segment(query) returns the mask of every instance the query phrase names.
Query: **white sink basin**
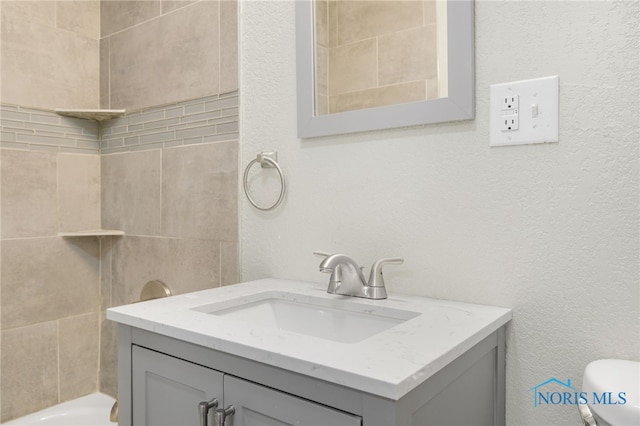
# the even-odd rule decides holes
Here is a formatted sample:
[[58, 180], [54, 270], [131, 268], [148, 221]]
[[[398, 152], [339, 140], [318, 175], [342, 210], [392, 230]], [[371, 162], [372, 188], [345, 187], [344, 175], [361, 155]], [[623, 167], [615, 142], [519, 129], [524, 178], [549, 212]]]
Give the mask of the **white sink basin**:
[[284, 292], [271, 291], [231, 300], [192, 308], [196, 311], [249, 323], [256, 327], [269, 327], [314, 337], [345, 343], [356, 343], [420, 315], [416, 312], [387, 308], [340, 299], [333, 300]]

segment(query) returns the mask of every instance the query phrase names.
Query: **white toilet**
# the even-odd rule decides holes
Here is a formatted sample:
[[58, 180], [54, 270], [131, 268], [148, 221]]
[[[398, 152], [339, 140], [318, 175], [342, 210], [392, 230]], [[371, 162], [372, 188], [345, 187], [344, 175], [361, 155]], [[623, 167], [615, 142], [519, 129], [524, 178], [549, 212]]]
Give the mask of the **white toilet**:
[[589, 363], [585, 369], [583, 379], [582, 394], [587, 401], [587, 405], [578, 405], [585, 425], [610, 426], [640, 426], [640, 362], [615, 359], [603, 359]]

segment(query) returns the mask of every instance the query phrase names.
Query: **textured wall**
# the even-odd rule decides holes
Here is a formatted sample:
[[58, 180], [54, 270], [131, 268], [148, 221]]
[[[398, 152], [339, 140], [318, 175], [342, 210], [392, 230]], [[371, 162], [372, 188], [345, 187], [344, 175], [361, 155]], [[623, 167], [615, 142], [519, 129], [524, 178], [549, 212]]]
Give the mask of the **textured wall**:
[[[290, 185], [285, 203], [275, 212], [261, 214], [242, 200], [242, 280], [272, 276], [327, 282], [327, 276], [318, 272], [313, 250], [346, 252], [368, 266], [379, 256], [404, 256], [406, 264], [386, 269], [390, 290], [514, 308], [514, 319], [508, 331], [507, 376], [507, 424], [579, 424], [575, 407], [534, 407], [530, 388], [553, 376], [579, 384], [584, 366], [593, 359], [607, 357], [639, 359], [639, 232], [638, 173], [639, 61], [638, 34], [639, 6], [638, 2], [521, 2], [477, 1], [476, 6], [476, 119], [472, 121], [300, 141], [296, 136], [294, 2], [241, 2], [241, 163], [244, 167], [260, 150], [276, 150]], [[489, 84], [558, 74], [560, 78], [560, 144], [489, 148]], [[272, 190], [276, 182], [264, 182]]]

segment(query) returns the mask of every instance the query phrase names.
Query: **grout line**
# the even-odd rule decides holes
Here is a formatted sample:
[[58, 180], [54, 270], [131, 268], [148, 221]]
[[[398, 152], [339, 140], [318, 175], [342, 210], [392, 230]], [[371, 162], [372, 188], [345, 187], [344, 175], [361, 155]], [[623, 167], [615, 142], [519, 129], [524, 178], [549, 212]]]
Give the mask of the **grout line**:
[[60, 319], [56, 319], [56, 348], [57, 362], [56, 360], [57, 366], [57, 402], [60, 403], [61, 397], [61, 387], [60, 383], [61, 379], [60, 368]]
[[102, 311], [105, 307], [102, 281], [103, 275], [103, 242], [106, 241], [102, 238], [98, 238], [99, 250], [99, 256], [98, 267], [99, 271], [98, 276], [98, 290], [99, 296], [98, 305], [97, 338], [98, 336], [97, 355], [96, 382], [96, 390], [100, 391], [101, 386], [100, 375], [102, 358], [101, 360], [102, 352], [102, 318], [103, 316]]
[[[102, 316], [103, 318], [102, 311], [102, 307], [99, 307], [97, 314], [98, 318], [97, 325], [97, 335], [98, 339], [97, 346], [97, 358], [96, 379], [96, 390], [98, 393], [101, 389], [100, 373], [102, 369], [101, 366], [102, 358], [101, 360], [102, 350]], [[102, 287], [100, 281], [100, 287]]]
[[163, 191], [163, 159], [164, 149], [160, 149], [160, 153], [159, 157], [160, 161], [159, 168], [159, 186], [160, 184], [159, 193], [159, 219], [160, 225], [159, 234], [163, 233], [164, 226], [163, 221]]
[[106, 45], [107, 43], [107, 76], [108, 78], [107, 83], [108, 87], [107, 98], [107, 104], [110, 109], [112, 104], [111, 97], [111, 42], [110, 38], [107, 38]]
[[218, 83], [217, 92], [220, 93], [221, 82], [222, 74], [222, 61], [221, 59], [222, 55], [221, 26], [222, 28], [221, 5], [222, 1], [218, 1], [217, 6], [218, 10], [217, 13], [218, 26], [217, 27], [218, 35], [217, 33], [218, 51]]
[[56, 231], [57, 233], [61, 232], [61, 228], [60, 219], [61, 215], [60, 208], [60, 175], [59, 158], [59, 154], [55, 155], [56, 179]]

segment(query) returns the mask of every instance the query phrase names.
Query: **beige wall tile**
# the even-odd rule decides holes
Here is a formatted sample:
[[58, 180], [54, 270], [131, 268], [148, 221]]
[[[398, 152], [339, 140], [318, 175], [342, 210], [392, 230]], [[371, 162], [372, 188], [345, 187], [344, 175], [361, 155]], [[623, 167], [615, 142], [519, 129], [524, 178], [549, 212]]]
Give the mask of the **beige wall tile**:
[[96, 238], [79, 238], [67, 239], [54, 237], [42, 238], [7, 240], [2, 241], [1, 302], [1, 325], [3, 329], [24, 326], [74, 315], [97, 311], [99, 306], [99, 281], [98, 270], [99, 246]]
[[57, 326], [55, 321], [24, 327], [1, 331], [2, 347], [1, 360], [2, 370], [0, 391], [2, 395], [2, 422], [54, 405], [58, 402], [58, 377]]
[[239, 273], [238, 244], [229, 242], [221, 242], [221, 259], [220, 263], [221, 269], [221, 285], [237, 284], [240, 280]]
[[99, 83], [100, 85], [100, 108], [106, 109], [110, 109], [110, 81], [109, 77], [110, 73], [109, 50], [109, 38], [100, 39], [100, 79]]
[[113, 245], [122, 237], [116, 237], [112, 238], [104, 238], [100, 240], [100, 306], [99, 310], [103, 312], [107, 309], [113, 306], [111, 298], [112, 288], [112, 276], [113, 254]]
[[101, 21], [101, 36], [105, 37], [117, 32], [141, 23], [158, 16], [160, 13], [160, 0], [146, 0], [142, 1], [138, 0], [123, 1], [117, 0], [104, 0], [99, 2], [101, 9], [100, 13]]
[[238, 25], [237, 0], [222, 0], [220, 4], [220, 82], [219, 93], [227, 93], [238, 89]]
[[59, 383], [60, 394], [59, 399], [61, 403], [97, 391], [97, 375], [99, 355], [99, 315], [96, 311], [89, 314], [61, 319], [59, 323]]
[[58, 154], [58, 207], [59, 227], [60, 231], [73, 231], [91, 229], [97, 229], [101, 227], [100, 214], [100, 155], [93, 155]]
[[148, 235], [158, 235], [160, 231], [161, 151], [157, 150], [107, 155], [101, 156], [101, 198], [102, 224], [105, 228], [122, 230], [129, 234]]
[[436, 7], [436, 2], [441, 0], [424, 0], [424, 5], [423, 3], [424, 11], [423, 24], [428, 25], [433, 24], [434, 26], [437, 22]]
[[57, 27], [63, 29], [74, 32], [83, 36], [98, 40], [100, 37], [100, 0], [59, 0], [55, 2], [56, 7], [55, 14]]
[[188, 5], [198, 0], [162, 0], [161, 3], [161, 11], [163, 14]]
[[146, 283], [151, 280], [160, 280], [172, 289], [173, 294], [180, 294], [220, 286], [220, 263], [219, 242], [206, 240], [187, 240], [171, 238], [125, 236], [114, 245], [113, 276], [113, 302], [114, 306], [131, 303], [139, 300], [141, 290]]
[[333, 97], [330, 98], [330, 109], [332, 113], [382, 106], [415, 101], [425, 100], [426, 94], [426, 85], [424, 81], [419, 82], [409, 83], [382, 87]]
[[56, 199], [57, 181], [57, 154], [51, 153], [3, 149], [0, 159], [0, 179], [2, 179], [1, 198], [0, 196], [2, 238], [49, 236], [57, 235], [57, 203]]
[[[328, 112], [337, 112], [353, 110], [409, 101], [426, 99], [425, 88], [420, 86], [419, 93], [410, 93], [401, 84], [421, 81], [424, 87], [426, 80], [437, 78], [437, 65], [435, 25], [425, 26], [424, 21], [435, 22], [435, 4], [432, 0], [422, 1], [362, 1], [339, 0], [329, 2], [328, 9], [330, 35], [329, 70], [329, 91]], [[367, 49], [360, 48], [366, 43]]]
[[238, 242], [237, 204], [238, 178], [237, 162], [238, 142], [224, 142], [213, 144], [206, 144], [165, 149], [163, 155], [162, 198], [162, 235], [188, 238], [211, 239], [222, 241]]
[[218, 93], [220, 85], [220, 58], [218, 18], [218, 1], [202, 1], [114, 35], [110, 37], [110, 94], [111, 107], [115, 108], [136, 109], [149, 106], [171, 103]]
[[372, 88], [377, 86], [377, 44], [376, 39], [369, 39], [347, 45], [334, 48], [329, 52], [329, 96]]
[[6, 25], [12, 22], [23, 22], [27, 21], [41, 24], [49, 26], [53, 28], [56, 24], [55, 20], [56, 2], [48, 0], [42, 1], [23, 1], [25, 0], [14, 1], [2, 0], [2, 24]]
[[117, 326], [113, 321], [107, 320], [103, 313], [101, 317], [100, 340], [100, 358], [99, 381], [99, 391], [115, 398], [117, 394]]
[[329, 60], [329, 49], [323, 46], [318, 45], [316, 48], [316, 56], [315, 69], [316, 73], [315, 77], [316, 87], [316, 96], [328, 96]]
[[329, 100], [328, 96], [324, 95], [317, 95], [315, 98], [316, 102], [315, 109], [315, 114], [318, 115], [328, 114], [329, 112]]
[[99, 42], [70, 32], [28, 21], [15, 21], [5, 24], [3, 19], [2, 32], [2, 48], [1, 52], [3, 68], [1, 77], [2, 93], [2, 100], [6, 103], [49, 109], [60, 108], [95, 108], [99, 105], [98, 84], [99, 62]]
[[327, 25], [328, 27], [328, 42], [330, 47], [334, 47], [339, 44], [338, 39], [338, 21], [337, 16], [338, 12], [338, 8], [337, 4], [339, 0], [329, 0], [328, 3], [327, 17], [328, 21]]
[[100, 275], [101, 286], [100, 299], [100, 356], [99, 379], [99, 390], [104, 393], [115, 397], [117, 393], [117, 345], [116, 324], [106, 319], [105, 309], [113, 306], [112, 299], [112, 272], [114, 245], [119, 239], [107, 238], [101, 240], [101, 252]]
[[337, 35], [337, 43], [340, 45], [376, 36], [419, 26], [423, 24], [423, 4], [419, 1], [409, 1], [369, 0], [363, 1], [341, 0], [336, 2]]
[[379, 65], [379, 86], [431, 79], [437, 76], [437, 65], [436, 36], [435, 25], [430, 25], [394, 33], [379, 37], [378, 57]]
[[440, 90], [437, 77], [436, 77], [426, 81], [427, 87], [427, 99], [436, 99], [440, 97]]
[[316, 0], [315, 3], [315, 35], [314, 39], [317, 46], [329, 47], [329, 2], [326, 0]]
[[316, 22], [315, 33], [315, 56], [316, 54], [315, 63], [315, 113], [319, 115], [328, 114], [328, 72], [329, 60], [328, 56], [329, 52], [329, 23], [328, 19], [329, 7], [329, 2], [326, 0], [320, 0], [315, 2], [316, 7], [315, 18]]

